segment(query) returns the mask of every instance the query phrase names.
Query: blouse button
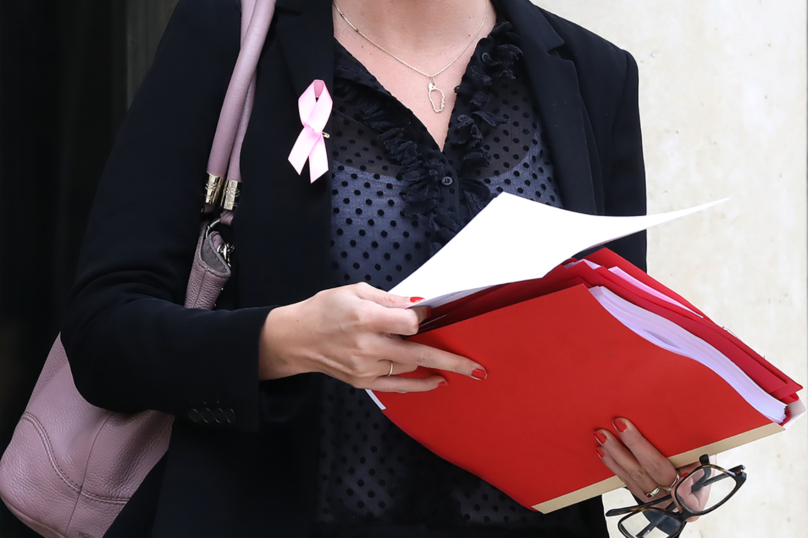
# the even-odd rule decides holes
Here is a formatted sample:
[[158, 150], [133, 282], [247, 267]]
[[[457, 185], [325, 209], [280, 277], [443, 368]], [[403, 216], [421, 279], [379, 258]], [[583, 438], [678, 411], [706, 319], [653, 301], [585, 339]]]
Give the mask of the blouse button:
[[453, 183], [453, 179], [449, 176], [444, 176], [441, 181], [444, 186], [449, 186]]

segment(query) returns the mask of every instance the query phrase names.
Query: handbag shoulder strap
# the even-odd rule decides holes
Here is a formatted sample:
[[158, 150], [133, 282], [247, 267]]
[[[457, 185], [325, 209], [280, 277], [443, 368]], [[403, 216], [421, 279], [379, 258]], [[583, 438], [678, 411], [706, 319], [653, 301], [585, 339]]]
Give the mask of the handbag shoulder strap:
[[241, 149], [252, 109], [254, 99], [257, 64], [274, 14], [276, 0], [242, 0], [241, 43], [240, 52], [224, 100], [212, 146], [207, 169], [209, 175], [205, 202], [207, 210], [212, 210], [217, 203], [221, 202], [225, 212], [222, 216], [222, 221], [227, 224], [232, 217], [230, 211], [235, 208], [241, 176], [239, 162]]

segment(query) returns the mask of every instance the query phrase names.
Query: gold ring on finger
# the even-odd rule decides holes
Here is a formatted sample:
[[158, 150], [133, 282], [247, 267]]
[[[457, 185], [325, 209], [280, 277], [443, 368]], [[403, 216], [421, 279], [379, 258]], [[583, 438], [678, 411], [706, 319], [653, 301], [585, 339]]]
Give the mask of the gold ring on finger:
[[648, 499], [652, 499], [663, 489], [660, 485], [652, 491], [648, 493], [644, 493], [645, 497]]
[[394, 364], [393, 361], [390, 361], [390, 369], [388, 375], [387, 373], [387, 377], [389, 377], [393, 375], [394, 368]]
[[669, 493], [671, 492], [680, 480], [681, 478], [678, 472], [676, 474], [676, 478], [673, 482], [669, 487], [661, 486], [661, 489]]

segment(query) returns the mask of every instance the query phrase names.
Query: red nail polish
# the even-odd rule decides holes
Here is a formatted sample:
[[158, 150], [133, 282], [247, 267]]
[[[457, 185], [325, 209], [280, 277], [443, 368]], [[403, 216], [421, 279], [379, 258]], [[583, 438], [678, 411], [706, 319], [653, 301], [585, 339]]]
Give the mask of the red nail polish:
[[411, 297], [410, 300], [411, 303], [415, 303], [423, 301], [425, 299], [422, 297]]
[[485, 380], [487, 377], [487, 373], [485, 370], [481, 369], [477, 369], [473, 370], [471, 374], [473, 378], [480, 380]]
[[615, 427], [620, 433], [621, 433], [625, 432], [627, 428], [627, 424], [621, 419], [617, 419], [613, 422]]
[[604, 458], [605, 456], [605, 452], [600, 448], [596, 448], [596, 450], [600, 458]]
[[595, 431], [595, 436], [599, 443], [604, 444], [608, 439], [602, 432], [598, 431], [596, 433]]
[[444, 380], [440, 382], [438, 386], [440, 387], [447, 386], [449, 386], [448, 385], [447, 381]]

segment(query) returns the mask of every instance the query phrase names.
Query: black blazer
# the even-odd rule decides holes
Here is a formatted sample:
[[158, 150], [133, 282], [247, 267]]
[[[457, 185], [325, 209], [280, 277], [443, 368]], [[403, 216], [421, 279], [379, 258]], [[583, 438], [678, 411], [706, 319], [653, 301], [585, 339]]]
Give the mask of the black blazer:
[[[272, 306], [300, 301], [329, 285], [330, 195], [327, 176], [310, 185], [306, 171], [299, 177], [286, 159], [301, 128], [295, 101], [314, 78], [333, 83], [333, 28], [329, 0], [280, 0], [259, 65], [256, 101], [242, 151], [243, 190], [229, 238], [235, 243], [234, 272], [214, 312], [182, 308], [200, 221], [207, 158], [227, 84], [239, 50], [239, 0], [180, 0], [162, 39], [153, 66], [131, 106], [100, 183], [86, 233], [76, 281], [64, 319], [62, 335], [78, 390], [94, 405], [122, 412], [156, 409], [176, 416], [169, 452], [135, 496], [109, 534], [117, 536], [270, 536], [277, 538], [308, 536], [312, 518], [318, 437], [316, 404], [319, 376], [314, 374], [258, 383], [258, 336]], [[638, 110], [638, 74], [632, 56], [584, 29], [533, 6], [529, 0], [501, 0], [507, 16], [522, 39], [520, 44], [550, 149], [565, 208], [593, 214], [632, 215], [645, 213], [645, 188]], [[639, 234], [612, 244], [614, 249], [640, 267], [645, 267], [645, 235]], [[603, 526], [599, 500], [587, 512]], [[193, 422], [200, 414], [212, 420]], [[227, 413], [236, 421], [218, 420]]]

